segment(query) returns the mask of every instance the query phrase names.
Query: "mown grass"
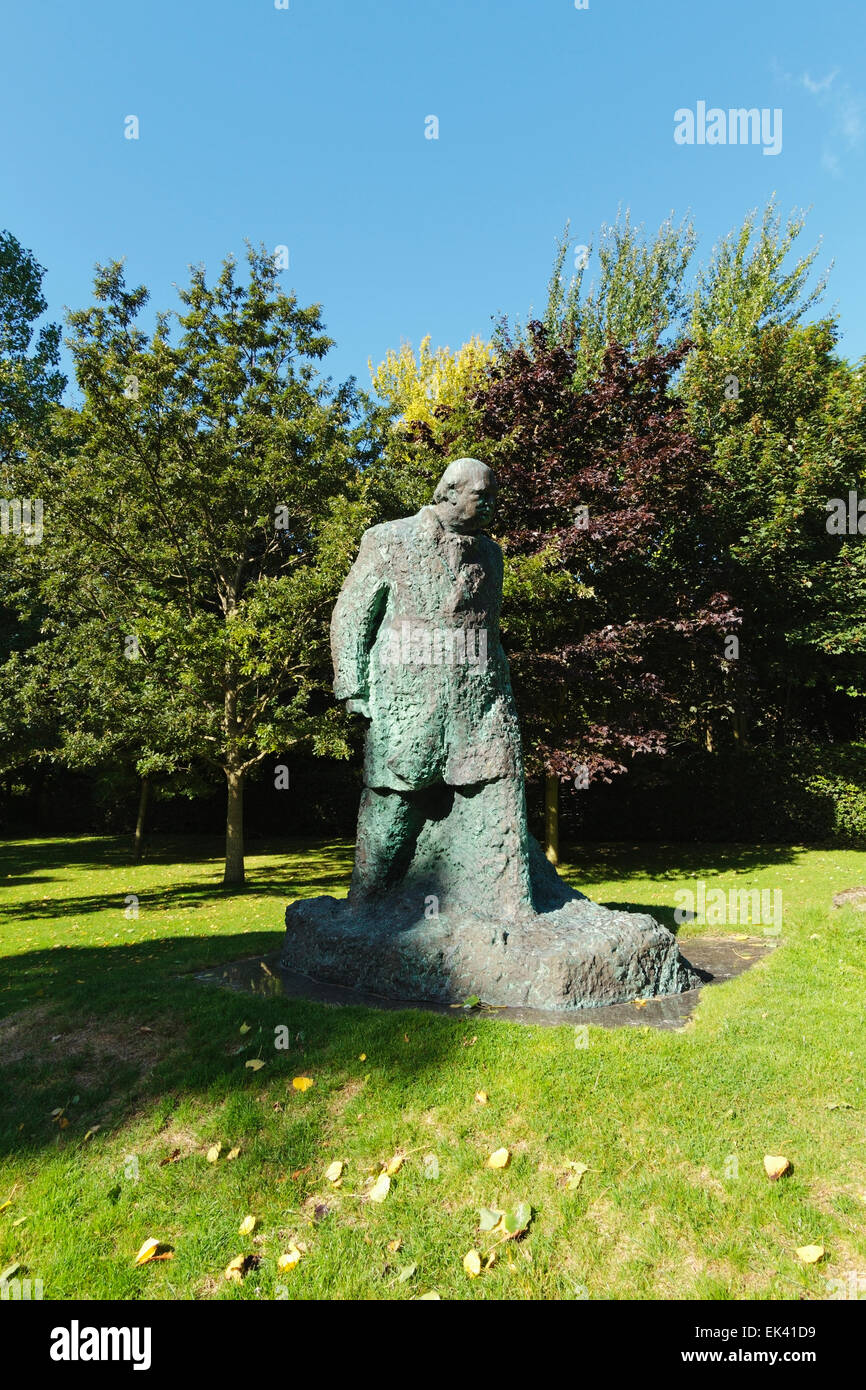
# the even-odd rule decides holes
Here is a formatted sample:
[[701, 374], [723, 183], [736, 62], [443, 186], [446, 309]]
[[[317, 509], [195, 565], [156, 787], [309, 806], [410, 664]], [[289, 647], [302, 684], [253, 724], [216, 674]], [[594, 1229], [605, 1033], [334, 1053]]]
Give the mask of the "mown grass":
[[[128, 867], [125, 844], [103, 838], [7, 843], [0, 848], [0, 1206], [0, 1269], [20, 1263], [19, 1277], [40, 1278], [45, 1298], [402, 1299], [436, 1291], [442, 1298], [547, 1299], [821, 1299], [831, 1279], [866, 1273], [866, 1126], [864, 1120], [866, 925], [862, 912], [830, 910], [831, 893], [866, 879], [865, 855], [851, 851], [731, 846], [581, 846], [566, 873], [597, 901], [650, 908], [670, 923], [675, 890], [703, 877], [711, 886], [782, 888], [786, 915], [780, 948], [737, 980], [705, 990], [697, 1017], [683, 1031], [591, 1028], [584, 1048], [571, 1026], [538, 1029], [456, 1012], [450, 1017], [273, 999], [202, 986], [188, 972], [276, 948], [285, 900], [302, 895], [346, 891], [352, 846], [305, 842], [253, 854], [246, 890], [224, 894], [216, 843], [160, 842], [143, 866]], [[497, 1261], [477, 1279], [468, 1279], [461, 1262], [469, 1249], [488, 1250], [496, 1238], [478, 1232], [479, 1207], [512, 1207], [531, 1202], [533, 1222], [524, 1238], [499, 1246]], [[365, 1183], [398, 1149], [408, 1154], [383, 1204], [370, 1203]], [[173, 1247], [173, 1259], [135, 1268], [135, 1253], [149, 1236]], [[242, 1251], [261, 1259], [240, 1285], [226, 1282], [222, 1271]], [[764, 1154], [785, 1154], [794, 1170], [775, 1184], [763, 1174]], [[276, 1261], [295, 1239], [309, 1247], [296, 1269], [280, 1275]], [[794, 1252], [808, 1243], [826, 1247], [822, 1262], [805, 1267]], [[562, 1186], [570, 1161], [588, 1165], [577, 1191]], [[334, 1188], [322, 1175], [334, 1158], [346, 1163], [342, 1187]], [[512, 1154], [507, 1169], [485, 1167], [490, 1151], [504, 1144]], [[690, 922], [681, 931], [743, 934], [749, 926], [703, 927]], [[438, 1157], [439, 1179], [424, 1176], [427, 1153]], [[246, 1214], [258, 1217], [252, 1237], [237, 1234]], [[124, 916], [129, 893], [139, 898], [138, 919]], [[275, 1048], [276, 1029], [287, 1029], [289, 1050]], [[304, 1093], [291, 1085], [302, 1074], [315, 1081]], [[207, 1149], [222, 1142], [218, 1163], [207, 1163]]]

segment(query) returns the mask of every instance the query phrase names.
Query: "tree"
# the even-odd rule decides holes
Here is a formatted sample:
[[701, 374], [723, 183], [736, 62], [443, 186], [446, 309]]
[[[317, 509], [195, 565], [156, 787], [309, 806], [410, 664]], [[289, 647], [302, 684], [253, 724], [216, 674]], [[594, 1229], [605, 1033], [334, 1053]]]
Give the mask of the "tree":
[[866, 688], [862, 641], [862, 568], [857, 536], [838, 538], [827, 533], [827, 502], [863, 485], [866, 436], [862, 374], [840, 359], [836, 351], [838, 328], [833, 315], [805, 323], [824, 291], [828, 273], [815, 277], [818, 248], [797, 252], [806, 219], [795, 213], [782, 224], [772, 199], [760, 217], [754, 212], [718, 246], [695, 288], [689, 331], [694, 344], [679, 385], [692, 428], [707, 450], [714, 474], [714, 546], [743, 608], [742, 647], [728, 687], [733, 707], [728, 722], [737, 739], [788, 743], [803, 736], [830, 739], [855, 736], [862, 724], [862, 701]]
[[67, 381], [59, 368], [60, 327], [55, 324], [44, 325], [37, 330], [37, 323], [48, 307], [42, 291], [43, 268], [9, 231], [0, 231], [0, 467], [5, 487], [14, 482], [13, 464], [27, 444], [44, 433], [53, 406], [61, 396]]
[[[0, 493], [5, 507], [0, 538], [0, 770], [21, 769], [39, 748], [55, 739], [55, 720], [36, 689], [22, 690], [26, 682], [26, 655], [39, 641], [44, 613], [34, 581], [39, 528], [35, 521], [41, 497], [27, 486], [26, 450], [46, 441], [53, 410], [67, 383], [58, 367], [60, 329], [54, 323], [36, 327], [48, 306], [41, 289], [45, 270], [8, 230], [0, 232]], [[17, 505], [19, 521], [30, 517], [30, 534], [7, 523]]]
[[[143, 775], [156, 762], [174, 766], [195, 759], [220, 770], [227, 785], [225, 885], [240, 885], [244, 880], [243, 789], [250, 769], [306, 740], [319, 752], [346, 753], [345, 720], [328, 699], [327, 620], [331, 604], [367, 516], [357, 495], [356, 476], [372, 449], [369, 421], [351, 382], [334, 389], [316, 368], [330, 346], [317, 305], [305, 307], [280, 289], [271, 257], [249, 248], [247, 282], [241, 282], [230, 257], [213, 285], [196, 267], [176, 315], [159, 314], [151, 337], [137, 325], [147, 290], [128, 290], [120, 262], [97, 268], [94, 307], [70, 314], [71, 346], [82, 402], [61, 414], [59, 458], [42, 455], [43, 479], [50, 505], [41, 585], [54, 614], [51, 658], [81, 690], [80, 734], [98, 741], [113, 704], [124, 744]], [[113, 688], [120, 679], [128, 697], [115, 703]]]
[[505, 636], [508, 642], [530, 763], [548, 777], [548, 854], [556, 857], [553, 789], [565, 778], [582, 787], [625, 771], [628, 758], [637, 753], [663, 753], [671, 735], [696, 734], [702, 712], [694, 700], [700, 674], [707, 685], [718, 685], [725, 663], [722, 635], [740, 620], [730, 596], [720, 589], [710, 536], [710, 473], [705, 455], [685, 426], [685, 409], [669, 387], [688, 350], [688, 343], [633, 359], [620, 345], [607, 348], [597, 380], [581, 388], [575, 350], [551, 340], [544, 323], [529, 323], [529, 342], [508, 343], [475, 402], [488, 443], [481, 456], [493, 462], [503, 488], [499, 535], [506, 552]]
[[446, 346], [431, 350], [429, 335], [420, 342], [417, 357], [410, 344], [404, 343], [398, 352], [391, 350], [376, 370], [370, 362], [373, 387], [383, 404], [389, 429], [386, 433], [384, 450], [366, 480], [366, 494], [379, 520], [414, 511], [429, 501], [442, 470], [442, 460], [471, 454], [477, 431], [477, 416], [471, 404], [496, 356], [492, 345], [475, 336], [454, 352]]

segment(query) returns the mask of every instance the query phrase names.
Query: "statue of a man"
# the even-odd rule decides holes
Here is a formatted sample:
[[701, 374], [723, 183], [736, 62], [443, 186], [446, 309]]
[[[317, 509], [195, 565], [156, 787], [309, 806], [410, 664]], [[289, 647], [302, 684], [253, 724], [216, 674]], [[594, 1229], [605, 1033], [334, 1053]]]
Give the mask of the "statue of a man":
[[497, 913], [531, 907], [529, 859], [519, 728], [499, 632], [503, 563], [500, 547], [484, 533], [493, 516], [498, 487], [492, 470], [477, 459], [461, 458], [448, 465], [429, 504], [413, 516], [372, 527], [364, 534], [358, 556], [342, 588], [333, 614], [331, 634], [336, 696], [370, 721], [366, 738], [364, 781], [350, 902], [388, 891], [429, 891]]
[[489, 468], [475, 459], [449, 463], [430, 504], [413, 516], [368, 529], [332, 614], [332, 641], [336, 695], [369, 721], [355, 863], [348, 901], [326, 896], [298, 899], [287, 906], [282, 966], [307, 977], [394, 998], [458, 1002], [473, 993], [491, 1004], [566, 1009], [692, 989], [699, 979], [680, 957], [672, 934], [646, 914], [616, 911], [594, 904], [559, 877], [527, 830], [519, 730], [499, 628], [503, 565], [500, 549], [484, 532], [493, 515], [497, 481]]

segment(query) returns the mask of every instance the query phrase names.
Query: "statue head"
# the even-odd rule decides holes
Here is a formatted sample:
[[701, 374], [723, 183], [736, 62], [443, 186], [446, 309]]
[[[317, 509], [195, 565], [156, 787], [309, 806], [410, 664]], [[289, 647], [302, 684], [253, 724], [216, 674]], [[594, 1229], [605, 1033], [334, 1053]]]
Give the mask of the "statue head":
[[476, 533], [485, 530], [492, 520], [498, 493], [498, 486], [495, 475], [487, 465], [473, 458], [461, 458], [449, 463], [434, 492], [433, 503], [443, 524], [448, 529], [464, 533]]

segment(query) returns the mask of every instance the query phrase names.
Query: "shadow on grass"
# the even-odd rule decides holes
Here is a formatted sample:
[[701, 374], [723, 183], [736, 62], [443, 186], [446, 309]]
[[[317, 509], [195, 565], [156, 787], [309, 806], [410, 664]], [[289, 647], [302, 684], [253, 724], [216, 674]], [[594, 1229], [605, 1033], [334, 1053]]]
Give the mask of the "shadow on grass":
[[591, 895], [591, 885], [631, 876], [664, 882], [700, 877], [718, 877], [725, 874], [795, 863], [800, 855], [810, 852], [811, 846], [702, 843], [689, 844], [633, 843], [595, 844], [588, 842], [567, 845], [562, 855], [561, 875]]
[[[443, 1017], [414, 1010], [389, 1011], [287, 998], [270, 998], [204, 986], [187, 973], [274, 948], [278, 939], [271, 933], [246, 933], [212, 938], [176, 938], [113, 947], [71, 948], [32, 952], [6, 959], [0, 1028], [0, 1153], [23, 1153], [82, 1144], [87, 1130], [97, 1123], [107, 1133], [154, 1103], [168, 1116], [180, 1102], [199, 1096], [213, 1107], [238, 1092], [290, 1107], [298, 1103], [291, 1079], [299, 1073], [313, 1076], [319, 1093], [332, 1094], [357, 1083], [361, 1072], [402, 1085], [446, 1065], [458, 1055], [466, 1032], [483, 1026], [476, 1017]], [[51, 1111], [62, 1107], [69, 1125], [59, 1129]], [[287, 1030], [288, 1050], [276, 1047], [277, 1030]], [[244, 1064], [259, 1057], [266, 1065], [255, 1072]]]
[[[7, 842], [0, 846], [0, 887], [16, 890], [31, 883], [50, 884], [71, 870], [129, 869], [131, 873], [199, 863], [205, 871], [213, 864], [213, 878], [142, 888], [137, 894], [141, 908], [159, 909], [182, 908], [251, 895], [277, 897], [287, 900], [338, 890], [343, 878], [348, 889], [354, 850], [352, 843], [298, 840], [258, 843], [251, 852], [244, 886], [224, 889], [220, 880], [222, 870], [221, 841], [193, 837], [155, 842], [141, 866], [130, 865], [128, 841], [112, 839]], [[61, 897], [45, 895], [25, 901], [16, 896], [14, 901], [0, 906], [0, 919], [49, 919], [66, 916], [78, 916], [123, 905], [124, 893], [116, 890], [110, 894], [98, 892]], [[254, 855], [285, 856], [284, 866], [257, 864]]]

